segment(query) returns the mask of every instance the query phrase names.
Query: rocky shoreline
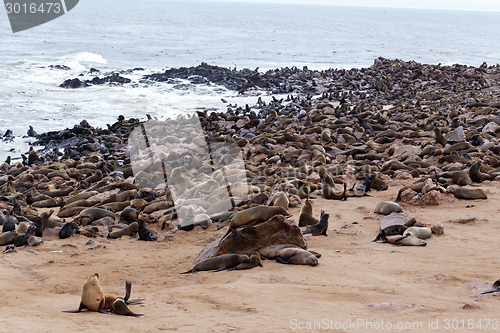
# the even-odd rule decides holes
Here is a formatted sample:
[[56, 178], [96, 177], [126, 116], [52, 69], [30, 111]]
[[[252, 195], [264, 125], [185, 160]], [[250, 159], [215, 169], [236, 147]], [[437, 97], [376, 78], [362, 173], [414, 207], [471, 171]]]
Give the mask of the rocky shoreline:
[[[197, 114], [208, 143], [227, 143], [239, 148], [245, 161], [246, 180], [250, 189], [233, 211], [244, 211], [252, 207], [269, 203], [278, 192], [286, 196], [286, 206], [302, 206], [306, 199], [322, 196], [327, 199], [340, 200], [370, 195], [370, 189], [382, 191], [402, 180], [416, 185], [401, 189], [399, 197], [405, 205], [438, 205], [445, 200], [460, 200], [467, 186], [500, 180], [500, 65], [479, 67], [430, 65], [379, 58], [372, 67], [363, 69], [315, 71], [294, 68], [270, 71], [264, 74], [249, 70], [236, 71], [203, 64], [195, 68], [175, 69], [142, 78], [152, 82], [180, 79], [187, 79], [196, 84], [222, 84], [243, 94], [255, 88], [289, 96], [266, 103], [261, 101], [255, 106], [228, 106], [227, 112]], [[145, 121], [120, 118], [106, 129], [94, 128], [84, 121], [70, 129], [37, 135], [37, 144], [46, 147], [38, 151], [32, 150], [23, 155], [23, 162], [2, 164], [0, 168], [0, 221], [2, 225], [1, 245], [25, 246], [31, 237], [59, 237], [76, 232], [91, 238], [109, 237], [115, 230], [124, 230], [119, 236], [140, 234], [147, 230], [159, 235], [158, 240], [168, 239], [177, 229], [207, 228], [214, 223], [232, 228], [232, 211], [195, 221], [197, 215], [205, 215], [205, 211], [181, 212], [175, 210], [175, 200], [165, 185], [154, 188], [141, 185], [142, 180], [133, 172], [129, 152], [129, 135]], [[307, 248], [297, 221], [274, 217], [265, 221], [270, 227], [258, 229], [259, 239], [270, 230], [277, 234], [275, 221], [280, 224], [279, 230], [287, 230], [285, 237], [260, 243], [259, 248], [252, 248], [253, 228], [240, 233], [246, 246], [242, 251], [249, 252], [284, 241]], [[200, 260], [215, 254], [230, 253], [238, 244], [216, 243], [204, 250]], [[171, 178], [185, 156], [166, 156], [165, 173]], [[128, 84], [122, 79], [85, 82], [85, 84]], [[144, 171], [141, 176], [150, 180], [156, 176], [154, 171]], [[173, 128], [185, 118], [166, 120]], [[72, 87], [74, 82], [63, 86]]]

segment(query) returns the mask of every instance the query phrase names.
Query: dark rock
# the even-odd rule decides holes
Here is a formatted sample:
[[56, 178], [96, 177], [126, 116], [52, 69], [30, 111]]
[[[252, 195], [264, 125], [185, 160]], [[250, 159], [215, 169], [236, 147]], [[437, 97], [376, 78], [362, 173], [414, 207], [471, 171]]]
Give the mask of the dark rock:
[[250, 227], [246, 227], [238, 230], [241, 237], [241, 243], [237, 243], [231, 232], [226, 236], [211, 243], [203, 250], [195, 260], [195, 263], [216, 256], [233, 252], [240, 253], [250, 253], [261, 249], [271, 245], [284, 244], [292, 244], [307, 249], [307, 244], [301, 233], [300, 229], [292, 220], [288, 220], [282, 215], [277, 215], [267, 221]]

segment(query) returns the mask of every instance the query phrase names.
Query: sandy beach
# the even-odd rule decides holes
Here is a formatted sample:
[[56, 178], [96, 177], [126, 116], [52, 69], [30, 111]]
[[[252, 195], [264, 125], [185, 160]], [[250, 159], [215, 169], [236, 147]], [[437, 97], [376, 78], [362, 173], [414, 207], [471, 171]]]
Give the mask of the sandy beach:
[[[0, 256], [2, 265], [0, 285], [2, 291], [0, 324], [3, 331], [71, 332], [89, 331], [156, 332], [160, 331], [243, 332], [287, 332], [307, 326], [307, 322], [320, 322], [330, 328], [351, 321], [356, 322], [356, 329], [340, 329], [341, 332], [371, 332], [370, 323], [375, 327], [383, 321], [387, 324], [423, 325], [421, 331], [428, 331], [429, 321], [440, 324], [437, 331], [444, 332], [448, 320], [458, 319], [460, 325], [473, 319], [476, 326], [481, 319], [484, 328], [490, 318], [490, 329], [498, 322], [497, 295], [476, 296], [482, 291], [487, 290], [498, 277], [498, 263], [494, 256], [498, 228], [497, 217], [500, 205], [498, 186], [485, 185], [491, 198], [486, 201], [467, 201], [452, 199], [440, 206], [422, 208], [402, 205], [407, 213], [426, 223], [443, 222], [445, 234], [440, 236], [433, 235], [425, 247], [402, 247], [371, 242], [378, 232], [379, 222], [376, 218], [365, 218], [379, 200], [394, 200], [398, 186], [390, 186], [389, 191], [374, 193], [374, 197], [352, 198], [344, 202], [315, 199], [314, 212], [324, 209], [331, 214], [329, 237], [306, 237], [309, 248], [321, 253], [320, 263], [317, 267], [284, 265], [268, 260], [263, 262], [264, 267], [247, 271], [201, 272], [195, 275], [178, 274], [192, 267], [192, 261], [209, 241], [224, 232], [198, 228], [190, 232], [178, 231], [173, 240], [154, 243], [125, 239], [114, 240], [96, 239], [94, 244], [86, 245], [88, 237], [76, 236], [67, 240], [48, 239], [32, 253], [20, 248], [17, 253]], [[133, 318], [87, 312], [72, 314], [60, 312], [78, 308], [81, 287], [86, 277], [97, 272], [104, 292], [123, 294], [125, 280], [132, 281], [132, 297], [147, 299], [142, 305], [130, 306], [136, 313], [144, 313], [145, 317]], [[477, 221], [463, 224], [449, 221], [466, 217], [476, 217]], [[294, 219], [298, 219], [299, 209], [291, 209]], [[100, 243], [106, 248], [87, 250]], [[464, 305], [473, 303], [473, 309], [464, 309]]]

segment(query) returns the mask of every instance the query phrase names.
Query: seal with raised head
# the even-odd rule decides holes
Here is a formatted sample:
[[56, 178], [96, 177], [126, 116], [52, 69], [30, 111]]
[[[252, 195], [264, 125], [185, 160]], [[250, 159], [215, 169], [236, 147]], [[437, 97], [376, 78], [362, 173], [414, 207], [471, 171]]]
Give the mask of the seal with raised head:
[[301, 209], [299, 217], [299, 227], [307, 226], [317, 224], [318, 220], [315, 218], [313, 216], [312, 202], [308, 199], [306, 199], [305, 203]]
[[316, 256], [310, 252], [306, 250], [299, 248], [285, 248], [278, 253], [276, 260], [279, 263], [286, 264], [305, 265], [309, 265], [314, 266], [318, 265], [318, 260]]
[[322, 209], [321, 212], [320, 219], [318, 223], [307, 228], [303, 233], [303, 235], [308, 234], [312, 234], [313, 236], [317, 236], [322, 235], [327, 236], [328, 224], [329, 214], [326, 214]]
[[248, 261], [249, 259], [248, 255], [230, 254], [226, 254], [207, 259], [197, 264], [190, 270], [180, 274], [186, 274], [191, 273], [195, 274], [199, 271], [219, 271], [232, 268], [237, 266], [241, 263]]
[[96, 311], [100, 312], [104, 311], [105, 301], [104, 294], [101, 288], [98, 279], [100, 274], [96, 273], [87, 278], [82, 288], [81, 295], [81, 301], [78, 310], [74, 310], [62, 311], [65, 312], [74, 313], [81, 312], [81, 310], [86, 309], [92, 311]]
[[138, 228], [139, 240], [150, 241], [157, 241], [158, 237], [156, 233], [152, 230], [147, 227], [145, 222], [141, 219], [140, 219], [136, 221], [138, 222]]

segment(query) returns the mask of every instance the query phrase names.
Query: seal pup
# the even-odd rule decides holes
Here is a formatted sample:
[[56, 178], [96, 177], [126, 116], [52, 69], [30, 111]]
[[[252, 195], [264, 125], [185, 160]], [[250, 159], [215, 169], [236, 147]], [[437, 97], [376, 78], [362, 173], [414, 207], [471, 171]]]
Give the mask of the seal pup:
[[375, 177], [375, 175], [373, 174], [369, 174], [371, 175], [368, 175], [364, 182], [357, 187], [356, 190], [362, 192], [367, 192], [371, 191], [371, 186], [372, 182]]
[[398, 212], [398, 213], [403, 211], [402, 207], [398, 204], [394, 202], [388, 201], [382, 201], [377, 204], [375, 208], [374, 212], [379, 214], [388, 215], [394, 212]]
[[308, 251], [300, 248], [285, 248], [279, 252], [275, 260], [279, 263], [285, 264], [306, 265], [316, 266], [319, 262], [315, 255]]
[[105, 302], [104, 294], [101, 288], [98, 280], [99, 276], [98, 272], [88, 277], [84, 284], [82, 288], [81, 295], [81, 301], [78, 310], [67, 310], [62, 312], [77, 313], [82, 311], [83, 309], [87, 309], [91, 311], [104, 312], [104, 308]]
[[479, 188], [469, 188], [456, 185], [452, 185], [447, 187], [446, 192], [451, 193], [458, 199], [472, 200], [479, 199], [487, 199], [487, 195], [485, 191], [483, 189]]
[[249, 257], [246, 255], [232, 254], [226, 254], [207, 259], [197, 264], [191, 269], [180, 274], [186, 274], [190, 273], [195, 274], [199, 271], [215, 271], [215, 272], [223, 270], [232, 268], [237, 266], [241, 263], [248, 261]]
[[307, 228], [303, 233], [303, 235], [308, 234], [312, 234], [313, 236], [317, 236], [322, 235], [327, 236], [328, 224], [329, 214], [326, 214], [322, 209], [321, 212], [320, 219], [318, 223]]
[[157, 241], [158, 237], [156, 233], [152, 230], [147, 227], [145, 221], [141, 219], [140, 219], [136, 222], [138, 222], [138, 228], [139, 240], [150, 241]]
[[317, 224], [318, 220], [315, 218], [313, 216], [312, 202], [307, 198], [302, 208], [301, 209], [299, 217], [299, 227], [307, 226]]
[[74, 234], [74, 230], [78, 230], [79, 229], [79, 225], [75, 222], [67, 222], [69, 223], [65, 223], [59, 232], [59, 238], [61, 239], [65, 239], [73, 236]]
[[36, 227], [30, 226], [26, 232], [22, 235], [17, 236], [14, 242], [14, 245], [17, 247], [28, 245], [28, 239], [33, 235], [35, 228]]
[[250, 269], [258, 266], [262, 268], [263, 267], [260, 256], [258, 252], [253, 252], [248, 260], [248, 261], [243, 262], [238, 265], [233, 269], [237, 270], [241, 270]]

